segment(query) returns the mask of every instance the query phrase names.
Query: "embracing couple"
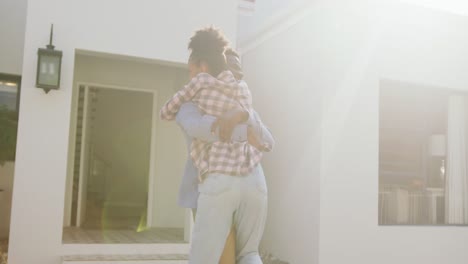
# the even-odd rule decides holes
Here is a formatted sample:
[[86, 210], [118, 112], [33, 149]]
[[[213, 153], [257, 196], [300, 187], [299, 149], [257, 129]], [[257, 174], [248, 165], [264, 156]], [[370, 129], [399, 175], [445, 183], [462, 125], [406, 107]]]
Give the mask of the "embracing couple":
[[176, 120], [186, 135], [189, 154], [179, 193], [179, 205], [186, 208], [193, 208], [195, 223], [189, 260], [189, 264], [226, 264], [230, 263], [251, 264], [262, 263], [258, 250], [267, 217], [267, 186], [260, 162], [264, 153], [272, 150], [274, 143], [272, 136], [252, 107], [252, 97], [243, 75], [239, 57], [235, 51], [228, 47], [229, 43], [223, 34], [216, 28], [210, 27], [196, 31], [189, 42], [188, 48], [191, 52], [188, 62], [191, 80], [170, 99], [159, 112], [163, 120]]

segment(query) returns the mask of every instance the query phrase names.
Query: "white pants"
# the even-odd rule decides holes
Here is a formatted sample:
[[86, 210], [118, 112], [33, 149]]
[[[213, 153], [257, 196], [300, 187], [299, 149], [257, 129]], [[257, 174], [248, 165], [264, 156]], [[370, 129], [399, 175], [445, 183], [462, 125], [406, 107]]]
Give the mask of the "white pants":
[[189, 264], [218, 264], [220, 258], [223, 251], [226, 240], [232, 226], [234, 226], [236, 233], [236, 256], [238, 264], [261, 264], [262, 262], [259, 256], [258, 249], [261, 238], [264, 230], [267, 212], [267, 190], [265, 178], [261, 166], [258, 166], [252, 173], [246, 176], [232, 176], [220, 174], [209, 174], [199, 186], [200, 195], [198, 201], [198, 205], [189, 260]]

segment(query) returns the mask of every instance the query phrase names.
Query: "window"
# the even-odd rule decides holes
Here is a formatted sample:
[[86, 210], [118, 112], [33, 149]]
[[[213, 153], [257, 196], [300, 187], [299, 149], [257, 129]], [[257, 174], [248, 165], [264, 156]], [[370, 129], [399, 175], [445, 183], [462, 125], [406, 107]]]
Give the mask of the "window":
[[16, 141], [19, 107], [19, 92], [21, 83], [21, 79], [19, 76], [0, 74], [0, 165], [8, 161], [14, 161], [16, 150]]
[[20, 76], [4, 74], [0, 74], [0, 108], [2, 107], [8, 110], [8, 111], [12, 111], [17, 113], [19, 110], [19, 94], [21, 82], [21, 78]]
[[425, 87], [420, 85], [404, 84], [392, 81], [382, 81], [380, 92], [379, 183], [379, 225], [468, 225], [468, 93], [439, 88]]

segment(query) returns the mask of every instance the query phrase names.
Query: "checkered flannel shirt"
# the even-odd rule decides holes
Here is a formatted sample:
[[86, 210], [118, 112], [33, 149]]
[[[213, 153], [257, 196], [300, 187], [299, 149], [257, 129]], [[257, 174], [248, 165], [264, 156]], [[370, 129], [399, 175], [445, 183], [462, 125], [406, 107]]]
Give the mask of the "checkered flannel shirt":
[[[219, 117], [226, 112], [235, 109], [244, 109], [252, 114], [252, 98], [249, 90], [245, 82], [240, 85], [230, 71], [224, 71], [216, 78], [206, 73], [201, 73], [196, 76], [185, 86], [174, 95], [163, 107], [160, 112], [160, 117], [164, 120], [174, 120], [177, 113], [183, 103], [190, 101], [195, 102], [203, 114]], [[248, 142], [218, 142], [209, 143], [198, 139], [194, 139], [191, 146], [190, 154], [193, 161], [199, 172], [200, 178], [207, 173], [219, 173], [236, 176], [245, 175], [249, 173], [259, 164], [262, 157], [262, 152], [249, 144]]]

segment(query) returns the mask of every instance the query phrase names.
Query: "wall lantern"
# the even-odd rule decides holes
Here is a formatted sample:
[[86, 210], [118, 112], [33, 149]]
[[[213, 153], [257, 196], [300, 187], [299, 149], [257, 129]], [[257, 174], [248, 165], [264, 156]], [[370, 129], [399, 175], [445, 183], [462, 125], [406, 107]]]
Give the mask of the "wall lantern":
[[38, 48], [38, 62], [37, 66], [36, 87], [41, 88], [47, 93], [52, 89], [59, 89], [60, 83], [61, 71], [62, 51], [56, 50], [54, 45], [52, 45], [53, 33], [53, 23], [51, 26], [50, 38], [50, 42], [46, 47], [46, 49], [42, 48]]

